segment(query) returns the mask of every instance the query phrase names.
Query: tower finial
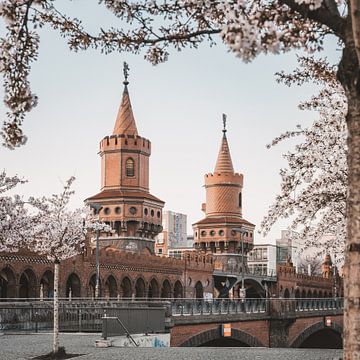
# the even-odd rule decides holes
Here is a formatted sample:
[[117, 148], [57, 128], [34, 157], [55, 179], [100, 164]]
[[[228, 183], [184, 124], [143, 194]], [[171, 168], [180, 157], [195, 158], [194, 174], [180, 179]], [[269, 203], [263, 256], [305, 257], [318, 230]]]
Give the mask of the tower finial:
[[227, 115], [223, 113], [222, 115], [223, 123], [223, 130], [222, 130], [224, 134], [225, 135], [227, 131], [226, 128]]
[[123, 65], [123, 69], [124, 79], [125, 79], [123, 83], [126, 87], [129, 83], [128, 80], [129, 72], [129, 68], [128, 64], [124, 61]]

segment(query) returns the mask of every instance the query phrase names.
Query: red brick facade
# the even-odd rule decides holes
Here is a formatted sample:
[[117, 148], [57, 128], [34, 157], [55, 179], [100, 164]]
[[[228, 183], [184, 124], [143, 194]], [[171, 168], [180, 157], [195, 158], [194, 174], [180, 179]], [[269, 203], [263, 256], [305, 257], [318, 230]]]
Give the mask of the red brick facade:
[[[162, 229], [162, 209], [165, 203], [149, 192], [149, 159], [151, 152], [150, 141], [138, 135], [126, 82], [122, 100], [112, 136], [105, 137], [100, 143], [101, 169], [101, 192], [87, 199], [86, 203], [90, 205], [96, 204], [103, 206], [98, 217], [112, 226], [114, 232], [100, 234], [100, 293], [102, 297], [124, 298], [185, 297], [211, 297], [214, 293], [214, 283], [213, 272], [215, 268], [215, 261], [238, 271], [242, 239], [245, 246], [244, 253], [248, 251], [253, 242], [254, 225], [242, 218], [242, 197], [243, 175], [234, 172], [225, 130], [221, 142], [219, 154], [214, 173], [205, 175], [206, 201], [205, 218], [194, 224], [194, 239], [198, 252], [189, 252], [180, 260], [154, 256], [154, 238]], [[9, 297], [31, 298], [43, 296], [51, 298], [53, 283], [53, 264], [44, 258], [24, 251], [14, 254], [0, 254], [0, 298]], [[95, 284], [95, 235], [89, 234], [86, 244], [85, 253], [63, 262], [60, 271], [60, 297], [93, 297]], [[278, 282], [270, 290], [270, 294], [279, 297], [324, 297], [333, 295], [334, 279], [328, 266], [324, 268], [324, 277], [309, 277], [297, 274], [292, 266], [278, 267]], [[341, 295], [341, 284], [339, 278], [337, 286]], [[233, 228], [241, 228], [243, 233], [236, 232]]]
[[[327, 328], [338, 334], [340, 338], [342, 334], [343, 320], [343, 315], [335, 315], [331, 317], [331, 325], [327, 326], [324, 321], [324, 317], [316, 316], [312, 316], [290, 320], [286, 319], [282, 320], [275, 320], [275, 325], [273, 320], [231, 321], [232, 320], [225, 321], [231, 324], [231, 337], [245, 344], [245, 346], [270, 347], [297, 347], [301, 346], [302, 342], [314, 333]], [[213, 340], [221, 338], [220, 328], [224, 321], [220, 322], [213, 319], [200, 324], [193, 324], [175, 325], [171, 330], [171, 346], [199, 346]]]

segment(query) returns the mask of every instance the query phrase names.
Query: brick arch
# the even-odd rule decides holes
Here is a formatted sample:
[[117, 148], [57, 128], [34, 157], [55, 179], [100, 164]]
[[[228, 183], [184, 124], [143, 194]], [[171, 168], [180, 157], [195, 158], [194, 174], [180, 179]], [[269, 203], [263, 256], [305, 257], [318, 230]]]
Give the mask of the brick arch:
[[[179, 347], [197, 347], [210, 341], [215, 340], [221, 338], [219, 328], [212, 328], [214, 329], [207, 330], [199, 333], [193, 336], [189, 339], [179, 345]], [[231, 338], [240, 341], [244, 343], [250, 347], [264, 347], [265, 345], [263, 344], [256, 338], [244, 331], [236, 329], [232, 329], [232, 334]]]
[[[122, 273], [120, 277], [119, 278], [119, 284], [121, 284], [125, 278], [128, 278], [131, 284], [131, 286], [134, 286], [135, 282], [133, 277], [128, 273]], [[137, 280], [137, 277], [136, 278]]]
[[184, 286], [180, 279], [176, 280], [174, 284], [173, 295], [174, 298], [183, 298], [184, 296]]
[[39, 279], [40, 288], [42, 292], [42, 296], [46, 298], [51, 298], [53, 297], [54, 285], [54, 272], [52, 268], [47, 267], [42, 273]]
[[251, 278], [246, 278], [245, 276], [244, 282], [245, 280], [246, 296], [246, 297], [251, 298], [261, 298], [265, 297], [265, 289], [263, 284], [259, 280]]
[[125, 274], [121, 277], [120, 281], [119, 290], [121, 297], [127, 298], [131, 298], [133, 295], [134, 288], [134, 284], [133, 280], [129, 274]]
[[105, 298], [114, 298], [118, 296], [119, 288], [118, 282], [116, 276], [111, 272], [110, 272], [105, 276], [104, 281], [104, 292]]
[[34, 298], [38, 296], [38, 290], [39, 280], [37, 275], [33, 268], [30, 266], [25, 266], [19, 273], [18, 281], [19, 289], [19, 298]]
[[146, 298], [147, 294], [147, 291], [148, 283], [147, 283], [142, 275], [139, 275], [134, 282], [135, 299], [136, 298]]
[[[168, 277], [164, 277], [161, 282], [160, 285], [160, 294], [161, 298], [170, 298], [172, 297], [173, 289], [173, 285], [169, 278]], [[167, 282], [169, 286], [166, 288], [165, 289], [165, 285]]]
[[152, 276], [149, 280], [147, 286], [147, 294], [148, 298], [159, 298], [161, 293], [161, 288], [162, 284], [161, 284], [156, 276]]
[[18, 283], [17, 277], [18, 279], [18, 275], [15, 271], [14, 269], [11, 265], [7, 265], [2, 268], [0, 268], [0, 298], [16, 298], [17, 296], [17, 288], [16, 284]]
[[342, 336], [343, 330], [343, 328], [335, 322], [333, 322], [331, 326], [325, 326], [324, 322], [320, 322], [316, 323], [308, 327], [297, 336], [290, 345], [291, 348], [299, 348], [300, 345], [309, 337], [313, 334], [320, 330], [325, 329], [330, 329], [336, 332]]
[[[86, 284], [85, 282], [85, 286], [87, 290], [87, 296], [90, 297], [95, 297], [95, 293], [96, 277], [96, 271], [93, 271], [88, 274]], [[102, 294], [103, 290], [103, 278], [100, 273], [99, 282], [99, 295], [100, 297], [104, 294]]]
[[290, 298], [290, 292], [288, 288], [285, 288], [283, 292], [283, 297], [286, 298]]
[[23, 267], [22, 267], [20, 271], [18, 272], [17, 273], [18, 280], [20, 280], [21, 275], [27, 271], [31, 271], [33, 273], [36, 284], [38, 284], [39, 280], [39, 276], [37, 272], [36, 272], [32, 266], [28, 265], [27, 265]]
[[74, 297], [81, 297], [82, 293], [82, 287], [83, 285], [81, 281], [81, 277], [79, 273], [76, 271], [71, 271], [73, 272], [68, 273], [65, 279], [65, 296], [69, 298], [70, 292], [70, 288], [71, 290], [71, 296]]

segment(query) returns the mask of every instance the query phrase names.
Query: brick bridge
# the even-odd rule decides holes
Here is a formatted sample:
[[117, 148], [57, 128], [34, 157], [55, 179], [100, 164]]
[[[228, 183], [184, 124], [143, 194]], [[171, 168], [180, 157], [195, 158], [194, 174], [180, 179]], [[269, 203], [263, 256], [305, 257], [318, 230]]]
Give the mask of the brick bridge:
[[[162, 312], [162, 332], [166, 327], [171, 334], [171, 346], [232, 346], [283, 347], [303, 347], [342, 348], [343, 299], [339, 298], [289, 299], [270, 298], [259, 299], [215, 299], [155, 299], [151, 301], [138, 299], [105, 299], [96, 301], [83, 299], [60, 301], [60, 330], [75, 332], [91, 331], [100, 332], [103, 328], [103, 322], [107, 315], [122, 318], [121, 311], [128, 309], [134, 311], [157, 309]], [[53, 308], [51, 301], [39, 301], [23, 302], [0, 302], [0, 332], [49, 330], [52, 328]], [[224, 323], [231, 327], [231, 337], [223, 337], [221, 330]], [[134, 322], [130, 315], [127, 326], [132, 327]], [[144, 320], [139, 322], [147, 323], [146, 314]], [[137, 331], [128, 329], [133, 333]], [[152, 328], [150, 323], [148, 329]]]
[[[305, 347], [342, 348], [342, 327], [343, 320], [342, 299], [246, 299], [245, 301], [237, 300], [213, 300], [209, 301], [187, 300], [172, 303], [171, 332], [171, 346], [235, 346], [268, 347]], [[221, 328], [225, 323], [231, 325], [231, 337], [227, 338], [222, 336]]]

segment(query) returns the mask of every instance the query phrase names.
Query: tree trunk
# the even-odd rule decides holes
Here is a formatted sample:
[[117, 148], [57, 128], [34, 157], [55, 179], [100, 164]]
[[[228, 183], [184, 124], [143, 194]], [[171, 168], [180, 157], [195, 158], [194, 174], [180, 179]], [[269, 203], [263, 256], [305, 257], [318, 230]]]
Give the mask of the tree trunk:
[[360, 359], [360, 97], [354, 88], [348, 97], [348, 106], [349, 106], [347, 118], [348, 132], [348, 188], [347, 211], [347, 244], [345, 253], [344, 284], [345, 305], [344, 312], [344, 360]]
[[59, 348], [59, 297], [58, 293], [59, 287], [59, 261], [55, 261], [54, 268], [54, 320], [53, 341], [53, 353], [55, 354], [58, 352]]

